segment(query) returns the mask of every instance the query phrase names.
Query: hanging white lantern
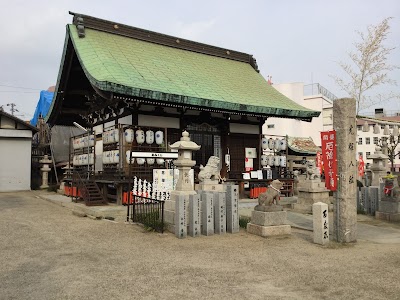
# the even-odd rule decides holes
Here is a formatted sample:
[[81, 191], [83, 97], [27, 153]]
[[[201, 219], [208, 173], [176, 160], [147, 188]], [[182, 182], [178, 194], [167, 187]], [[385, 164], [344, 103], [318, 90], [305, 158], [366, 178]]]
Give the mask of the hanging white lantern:
[[135, 160], [135, 159], [134, 157], [130, 158], [130, 153], [131, 153], [129, 149], [127, 152], [126, 150], [126, 161], [128, 165], [130, 163], [130, 159], [131, 159], [131, 163], [133, 164]]
[[147, 130], [146, 133], [146, 143], [150, 145], [154, 143], [154, 132], [151, 130]]
[[95, 136], [94, 135], [90, 135], [89, 140], [89, 146], [94, 146], [95, 144]]
[[153, 158], [147, 158], [146, 160], [147, 164], [152, 165], [155, 163], [155, 159]]
[[386, 135], [390, 135], [390, 132], [389, 125], [386, 124], [384, 128], [383, 134]]
[[280, 164], [280, 156], [274, 156], [273, 159], [274, 166], [279, 166]]
[[280, 140], [280, 150], [282, 150], [282, 151], [286, 150], [287, 144], [286, 139], [284, 138]]
[[270, 154], [269, 156], [268, 154], [267, 161], [267, 165], [272, 166], [274, 165], [274, 156]]
[[157, 145], [159, 145], [163, 144], [163, 138], [164, 134], [163, 131], [159, 131], [161, 130], [157, 131], [156, 130], [155, 136], [155, 140]]
[[114, 141], [115, 143], [119, 143], [119, 129], [114, 129]]
[[262, 149], [266, 150], [267, 148], [268, 150], [268, 139], [264, 136], [263, 135], [262, 142]]
[[157, 158], [156, 161], [158, 165], [163, 165], [164, 163], [164, 159], [162, 158]]
[[268, 156], [266, 155], [261, 155], [261, 165], [264, 167], [268, 165]]
[[280, 166], [282, 167], [286, 167], [286, 156], [280, 156]]
[[129, 128], [127, 129], [126, 129], [124, 133], [125, 139], [126, 142], [128, 143], [132, 143], [134, 139], [134, 130]]
[[92, 165], [94, 164], [94, 153], [90, 153], [89, 156], [89, 164]]
[[145, 135], [143, 130], [139, 129], [136, 132], [136, 140], [138, 144], [143, 144], [145, 141]]
[[110, 130], [109, 133], [109, 143], [114, 143], [115, 141], [115, 132], [114, 130]]
[[274, 144], [274, 149], [278, 151], [280, 150], [280, 139], [278, 138], [276, 138]]
[[393, 136], [397, 137], [399, 134], [399, 129], [398, 125], [394, 125], [392, 133]]
[[274, 143], [275, 143], [274, 139], [270, 138], [268, 140], [268, 148], [271, 150], [275, 149], [274, 148]]
[[143, 165], [145, 162], [145, 158], [136, 158], [137, 164], [139, 165]]

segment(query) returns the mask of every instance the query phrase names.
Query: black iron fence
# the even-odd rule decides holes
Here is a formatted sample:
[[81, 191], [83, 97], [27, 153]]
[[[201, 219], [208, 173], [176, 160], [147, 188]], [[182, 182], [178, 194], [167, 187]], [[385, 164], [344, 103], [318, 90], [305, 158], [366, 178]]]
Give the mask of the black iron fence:
[[155, 230], [159, 232], [163, 233], [165, 228], [164, 219], [164, 200], [159, 200], [141, 196], [131, 194], [129, 200], [123, 205], [127, 205], [127, 221], [131, 221], [133, 222], [140, 223], [147, 227]]

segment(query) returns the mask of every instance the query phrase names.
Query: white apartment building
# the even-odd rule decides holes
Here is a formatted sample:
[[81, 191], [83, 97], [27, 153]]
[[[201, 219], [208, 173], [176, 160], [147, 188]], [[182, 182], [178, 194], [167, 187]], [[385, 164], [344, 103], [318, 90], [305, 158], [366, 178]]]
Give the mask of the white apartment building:
[[295, 83], [273, 84], [273, 87], [292, 100], [303, 106], [313, 110], [321, 111], [321, 115], [317, 118], [313, 118], [312, 122], [306, 122], [302, 121], [278, 118], [271, 118], [267, 119], [263, 127], [263, 134], [270, 135], [301, 137], [311, 137], [317, 146], [321, 146], [320, 135], [320, 131], [325, 131], [332, 130], [333, 126], [333, 108], [332, 101], [337, 98], [320, 84], [305, 85], [301, 82]]
[[[359, 118], [357, 121], [357, 150], [358, 154], [363, 156], [364, 162], [372, 164], [372, 160], [368, 158], [370, 154], [374, 153], [376, 145], [377, 145], [379, 140], [383, 138], [387, 138], [390, 136], [384, 134], [384, 129], [387, 124], [391, 133], [392, 133], [393, 127], [396, 125], [400, 127], [400, 112], [395, 113], [394, 111], [391, 115], [386, 114], [383, 108], [379, 108], [375, 110], [375, 114], [373, 117]], [[394, 162], [394, 166], [396, 171], [398, 171], [400, 167], [400, 160], [397, 156]], [[363, 131], [363, 126], [367, 121], [369, 131]], [[379, 133], [374, 133], [374, 126], [378, 123]], [[398, 146], [396, 151], [400, 151], [400, 146]], [[390, 168], [390, 164], [388, 161], [388, 169]]]

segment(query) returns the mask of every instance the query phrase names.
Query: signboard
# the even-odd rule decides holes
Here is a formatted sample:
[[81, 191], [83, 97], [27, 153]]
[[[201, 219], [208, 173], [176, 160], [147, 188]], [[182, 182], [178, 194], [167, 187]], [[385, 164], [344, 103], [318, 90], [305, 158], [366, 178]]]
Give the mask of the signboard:
[[[132, 152], [132, 157], [135, 158], [156, 158], [173, 159], [177, 159], [178, 157], [178, 153], [176, 152]], [[127, 154], [128, 159], [130, 151], [128, 149]]]
[[336, 130], [331, 130], [333, 131], [321, 132], [322, 157], [324, 169], [325, 179], [325, 184], [326, 188], [332, 191], [337, 191], [337, 166], [336, 143]]

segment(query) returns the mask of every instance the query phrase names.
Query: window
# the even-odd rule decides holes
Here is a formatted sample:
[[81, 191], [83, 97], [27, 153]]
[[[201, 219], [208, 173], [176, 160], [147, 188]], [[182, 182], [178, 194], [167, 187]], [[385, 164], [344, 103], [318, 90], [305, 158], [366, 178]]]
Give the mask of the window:
[[267, 128], [274, 128], [275, 127], [274, 124], [271, 124], [267, 125]]
[[358, 155], [362, 157], [363, 157], [363, 152], [358, 152]]
[[366, 158], [368, 159], [371, 153], [370, 152], [366, 152]]
[[370, 143], [370, 137], [366, 137], [365, 140], [366, 145], [369, 145]]
[[376, 145], [378, 145], [378, 137], [373, 137], [373, 143]]
[[389, 125], [389, 128], [392, 129], [393, 129], [394, 125]]
[[358, 143], [358, 145], [362, 145], [362, 138], [359, 138]]
[[362, 125], [357, 125], [357, 130], [360, 131], [362, 130]]

